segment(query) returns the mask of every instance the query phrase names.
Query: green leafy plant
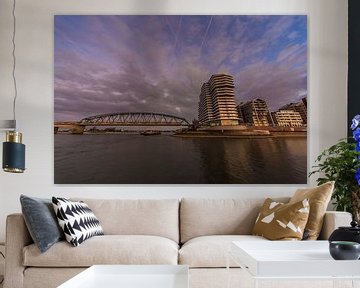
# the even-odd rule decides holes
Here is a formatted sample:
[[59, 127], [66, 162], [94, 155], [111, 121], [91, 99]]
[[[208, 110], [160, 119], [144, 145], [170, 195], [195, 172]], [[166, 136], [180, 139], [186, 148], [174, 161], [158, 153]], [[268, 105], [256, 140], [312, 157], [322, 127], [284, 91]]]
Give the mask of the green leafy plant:
[[315, 181], [320, 185], [329, 181], [335, 181], [335, 187], [333, 195], [334, 203], [337, 210], [347, 211], [351, 211], [352, 204], [351, 203], [351, 193], [358, 188], [358, 184], [354, 176], [360, 164], [357, 158], [358, 153], [355, 149], [355, 144], [346, 142], [344, 139], [338, 143], [325, 150], [317, 157], [316, 161], [318, 165], [313, 166], [314, 169], [310, 174], [320, 173], [322, 175]]
[[352, 213], [354, 220], [359, 222], [360, 202], [360, 181], [359, 179], [360, 163], [359, 139], [355, 137], [355, 129], [359, 129], [359, 122], [354, 126], [354, 120], [359, 119], [358, 115], [354, 118], [352, 128], [354, 130], [354, 138], [356, 143], [352, 143], [346, 139], [342, 139], [336, 144], [325, 150], [317, 157], [316, 161], [317, 165], [313, 166], [313, 170], [309, 176], [319, 172], [320, 177], [316, 180], [319, 185], [330, 181], [335, 181], [334, 192], [332, 196], [333, 202], [337, 211], [347, 211]]

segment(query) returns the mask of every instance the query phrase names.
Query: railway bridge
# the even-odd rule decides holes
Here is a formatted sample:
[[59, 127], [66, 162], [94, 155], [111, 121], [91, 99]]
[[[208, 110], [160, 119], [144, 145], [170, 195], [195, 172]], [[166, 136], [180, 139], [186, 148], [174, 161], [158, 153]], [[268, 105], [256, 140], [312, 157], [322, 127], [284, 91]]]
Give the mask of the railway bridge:
[[105, 127], [128, 126], [180, 126], [187, 127], [191, 125], [185, 118], [180, 117], [167, 114], [158, 113], [142, 112], [126, 112], [124, 113], [113, 113], [97, 115], [92, 116], [84, 118], [77, 122], [73, 122], [69, 121], [65, 122], [54, 122], [54, 133], [56, 134], [60, 128], [64, 128], [70, 130], [72, 134], [84, 134], [85, 128], [89, 126], [94, 127], [107, 126]]

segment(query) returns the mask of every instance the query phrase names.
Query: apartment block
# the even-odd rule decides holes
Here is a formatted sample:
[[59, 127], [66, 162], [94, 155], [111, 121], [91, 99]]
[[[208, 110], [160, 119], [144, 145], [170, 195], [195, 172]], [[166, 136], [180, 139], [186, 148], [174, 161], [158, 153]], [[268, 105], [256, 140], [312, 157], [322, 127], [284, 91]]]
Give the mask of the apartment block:
[[212, 75], [208, 82], [204, 83], [202, 87], [199, 99], [199, 120], [202, 125], [217, 126], [239, 125], [239, 117], [236, 109], [234, 85], [234, 80], [232, 76], [227, 74], [215, 74], [217, 75]]
[[204, 125], [210, 125], [213, 121], [212, 101], [210, 93], [209, 85], [208, 83], [204, 83], [201, 89], [201, 93], [199, 97], [199, 105], [198, 110], [199, 122], [203, 124]]
[[299, 102], [295, 103], [291, 103], [284, 106], [279, 109], [280, 110], [291, 110], [297, 112], [301, 115], [301, 117], [303, 124], [307, 124], [307, 101], [306, 97]]
[[269, 111], [268, 108], [266, 101], [258, 98], [247, 102], [243, 104], [239, 104], [237, 108], [238, 111], [240, 111], [243, 118], [244, 122], [253, 126], [267, 126], [274, 125]]
[[272, 112], [272, 117], [274, 121], [275, 125], [285, 127], [299, 127], [303, 126], [303, 121], [301, 116], [300, 113], [292, 110], [280, 110], [276, 112]]

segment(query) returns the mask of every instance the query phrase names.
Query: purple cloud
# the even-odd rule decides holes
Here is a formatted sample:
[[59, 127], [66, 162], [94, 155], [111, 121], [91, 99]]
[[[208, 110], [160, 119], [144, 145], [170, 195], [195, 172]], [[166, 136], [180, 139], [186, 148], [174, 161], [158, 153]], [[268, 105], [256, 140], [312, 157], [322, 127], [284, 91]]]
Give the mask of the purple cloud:
[[213, 74], [224, 72], [234, 74], [236, 87], [236, 99], [239, 103], [257, 97], [267, 99], [270, 109], [276, 109], [287, 103], [296, 101], [303, 95], [307, 94], [307, 83], [306, 16], [55, 16], [55, 120], [77, 120], [91, 115], [115, 112], [134, 112], [139, 111], [164, 113], [181, 116], [191, 120], [197, 117], [198, 101], [201, 85]]

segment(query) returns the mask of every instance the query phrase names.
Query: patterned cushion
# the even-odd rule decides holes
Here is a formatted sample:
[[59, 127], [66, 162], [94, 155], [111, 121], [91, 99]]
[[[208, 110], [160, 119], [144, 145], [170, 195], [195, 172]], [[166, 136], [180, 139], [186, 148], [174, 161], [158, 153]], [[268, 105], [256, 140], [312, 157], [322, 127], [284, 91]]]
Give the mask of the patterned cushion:
[[101, 226], [99, 221], [88, 206], [83, 202], [76, 202], [63, 198], [52, 197], [53, 206], [60, 226], [63, 230], [67, 241], [75, 246], [78, 246], [87, 239], [97, 235], [103, 235], [103, 230]]
[[303, 236], [304, 231], [309, 215], [309, 204], [308, 199], [298, 202], [289, 204], [285, 204], [274, 201], [268, 197], [265, 201], [261, 209], [252, 232], [253, 235], [262, 236], [270, 240], [301, 240]]

